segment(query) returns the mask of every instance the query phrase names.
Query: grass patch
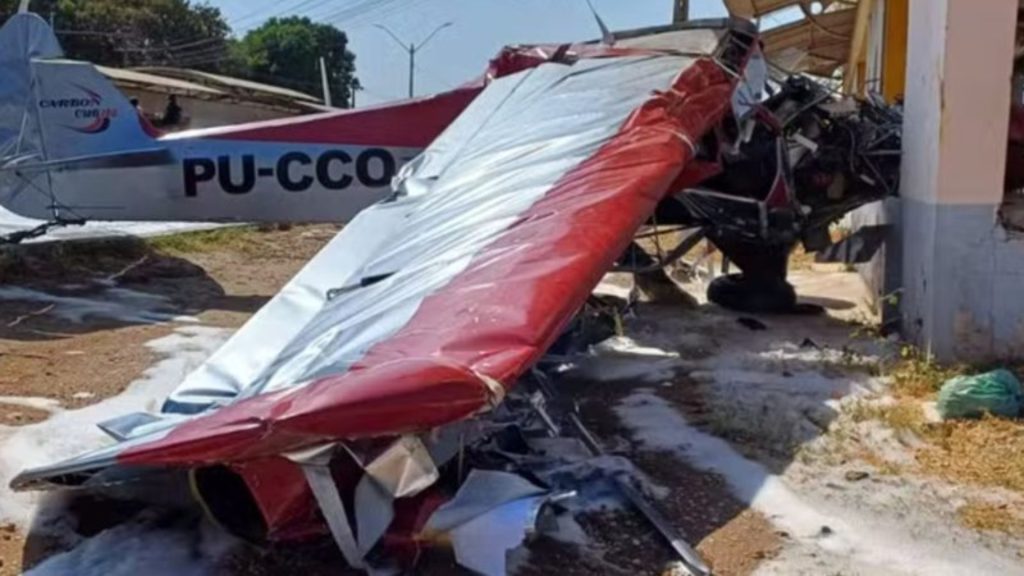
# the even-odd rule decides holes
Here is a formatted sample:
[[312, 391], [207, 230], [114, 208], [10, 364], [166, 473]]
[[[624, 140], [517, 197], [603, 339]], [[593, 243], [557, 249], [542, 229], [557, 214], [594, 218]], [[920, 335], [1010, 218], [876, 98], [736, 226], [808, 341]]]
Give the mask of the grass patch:
[[974, 501], [970, 501], [957, 511], [959, 520], [964, 526], [976, 530], [1005, 533], [1014, 536], [1024, 536], [1024, 521], [1006, 505], [997, 505], [989, 503]]
[[917, 460], [924, 470], [953, 481], [985, 486], [999, 487], [1024, 493], [1024, 426], [1018, 421], [990, 417], [975, 421], [952, 421], [930, 426], [925, 437], [929, 444], [917, 454]]
[[237, 249], [245, 252], [257, 247], [253, 237], [260, 233], [255, 226], [231, 226], [209, 230], [189, 232], [150, 238], [144, 241], [154, 250], [171, 254], [189, 254], [204, 253], [227, 249]]
[[968, 365], [943, 365], [936, 362], [915, 348], [906, 345], [901, 351], [901, 359], [887, 369], [888, 375], [892, 380], [891, 390], [896, 396], [920, 399], [927, 399], [936, 394], [945, 382], [951, 378], [973, 372]]
[[873, 467], [878, 475], [883, 476], [901, 476], [904, 472], [903, 467], [899, 464], [886, 459], [871, 450], [863, 449], [856, 454], [857, 457]]
[[919, 400], [904, 398], [888, 404], [864, 401], [853, 403], [845, 410], [853, 422], [879, 421], [899, 434], [911, 434], [923, 444], [914, 454], [918, 466], [922, 472], [956, 483], [1001, 488], [1024, 493], [1024, 422], [987, 416], [980, 420], [949, 421], [937, 423], [927, 422]]
[[901, 399], [889, 404], [866, 401], [859, 401], [850, 405], [846, 410], [852, 420], [856, 422], [879, 421], [898, 432], [910, 432], [920, 436], [926, 435], [929, 427], [920, 404], [916, 400]]

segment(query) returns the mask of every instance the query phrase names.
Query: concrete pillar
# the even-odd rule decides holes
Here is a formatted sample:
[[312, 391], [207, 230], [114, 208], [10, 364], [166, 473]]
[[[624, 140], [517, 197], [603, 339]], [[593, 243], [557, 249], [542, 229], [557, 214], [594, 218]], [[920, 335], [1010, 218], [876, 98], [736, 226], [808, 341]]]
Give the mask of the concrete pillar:
[[910, 10], [902, 187], [903, 289], [901, 311], [905, 335], [940, 359], [980, 360], [1011, 356], [1024, 356], [1024, 241], [1004, 231], [996, 216], [1002, 198], [1018, 0], [910, 0]]

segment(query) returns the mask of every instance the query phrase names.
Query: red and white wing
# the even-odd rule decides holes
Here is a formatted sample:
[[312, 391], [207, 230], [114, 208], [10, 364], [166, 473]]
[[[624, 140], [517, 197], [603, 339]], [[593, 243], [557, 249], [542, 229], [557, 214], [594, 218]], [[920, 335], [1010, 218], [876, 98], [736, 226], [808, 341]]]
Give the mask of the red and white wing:
[[[28, 472], [15, 482], [23, 486], [69, 472], [94, 470], [111, 464], [193, 466], [242, 463], [326, 442], [422, 431], [470, 417], [499, 402], [508, 388], [544, 354], [693, 157], [695, 144], [727, 114], [735, 80], [712, 58], [698, 54], [634, 49], [608, 49], [570, 63], [548, 63], [493, 82], [403, 175], [398, 194], [358, 216], [295, 280], [171, 397], [160, 420], [141, 424], [116, 447], [57, 466]], [[703, 52], [710, 55], [717, 47], [713, 36]]]

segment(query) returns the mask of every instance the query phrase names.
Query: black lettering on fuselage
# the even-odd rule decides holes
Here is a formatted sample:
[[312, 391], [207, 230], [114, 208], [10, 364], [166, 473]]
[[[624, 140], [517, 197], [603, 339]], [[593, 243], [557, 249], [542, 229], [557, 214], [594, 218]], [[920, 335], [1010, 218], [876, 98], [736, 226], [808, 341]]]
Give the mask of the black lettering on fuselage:
[[342, 173], [341, 178], [332, 178], [332, 162], [341, 165], [342, 169], [353, 162], [349, 154], [341, 150], [331, 150], [323, 154], [318, 158], [316, 169], [317, 179], [321, 186], [329, 190], [342, 190], [349, 187], [353, 183], [353, 178], [350, 174]]
[[213, 180], [216, 174], [216, 166], [212, 159], [205, 158], [187, 158], [183, 160], [185, 197], [196, 197], [198, 184], [201, 182], [205, 182]]
[[[376, 188], [389, 185], [396, 172], [396, 165], [395, 160], [391, 153], [385, 149], [375, 148], [371, 148], [360, 154], [357, 159], [356, 169], [357, 177], [360, 183], [371, 188]], [[371, 161], [378, 160], [380, 172], [378, 176], [374, 176]]]
[[241, 155], [242, 165], [242, 175], [240, 183], [236, 184], [233, 180], [232, 175], [232, 166], [231, 157], [226, 155], [218, 157], [218, 179], [221, 189], [230, 194], [245, 194], [251, 191], [254, 187], [256, 178], [255, 159], [253, 155]]
[[292, 173], [291, 168], [293, 164], [297, 164], [301, 166], [309, 166], [312, 162], [311, 158], [306, 154], [301, 152], [292, 152], [284, 154], [278, 161], [276, 169], [278, 182], [283, 189], [292, 192], [297, 192], [309, 189], [313, 182], [313, 177], [307, 174], [301, 176], [296, 179], [292, 179]]
[[258, 182], [266, 178], [275, 179], [278, 187], [289, 192], [300, 192], [308, 190], [316, 185], [326, 190], [338, 191], [347, 189], [358, 183], [363, 188], [379, 188], [388, 186], [395, 175], [398, 167], [396, 159], [389, 150], [382, 148], [368, 148], [354, 156], [348, 152], [339, 149], [327, 150], [317, 155], [297, 151], [285, 152], [274, 163], [265, 163], [254, 154], [243, 154], [236, 156], [222, 155], [215, 158], [184, 158], [183, 165], [185, 197], [196, 197], [200, 183], [216, 181], [222, 191], [234, 195], [243, 195], [252, 191]]

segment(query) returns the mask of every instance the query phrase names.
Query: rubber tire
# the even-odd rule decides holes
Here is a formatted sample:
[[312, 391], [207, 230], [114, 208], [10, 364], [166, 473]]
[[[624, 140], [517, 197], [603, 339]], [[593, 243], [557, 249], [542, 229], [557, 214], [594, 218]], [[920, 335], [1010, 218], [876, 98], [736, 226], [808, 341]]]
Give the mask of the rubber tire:
[[750, 280], [742, 274], [731, 274], [719, 277], [712, 281], [707, 290], [708, 300], [725, 308], [747, 313], [764, 314], [781, 314], [798, 312], [796, 291], [786, 280]]

